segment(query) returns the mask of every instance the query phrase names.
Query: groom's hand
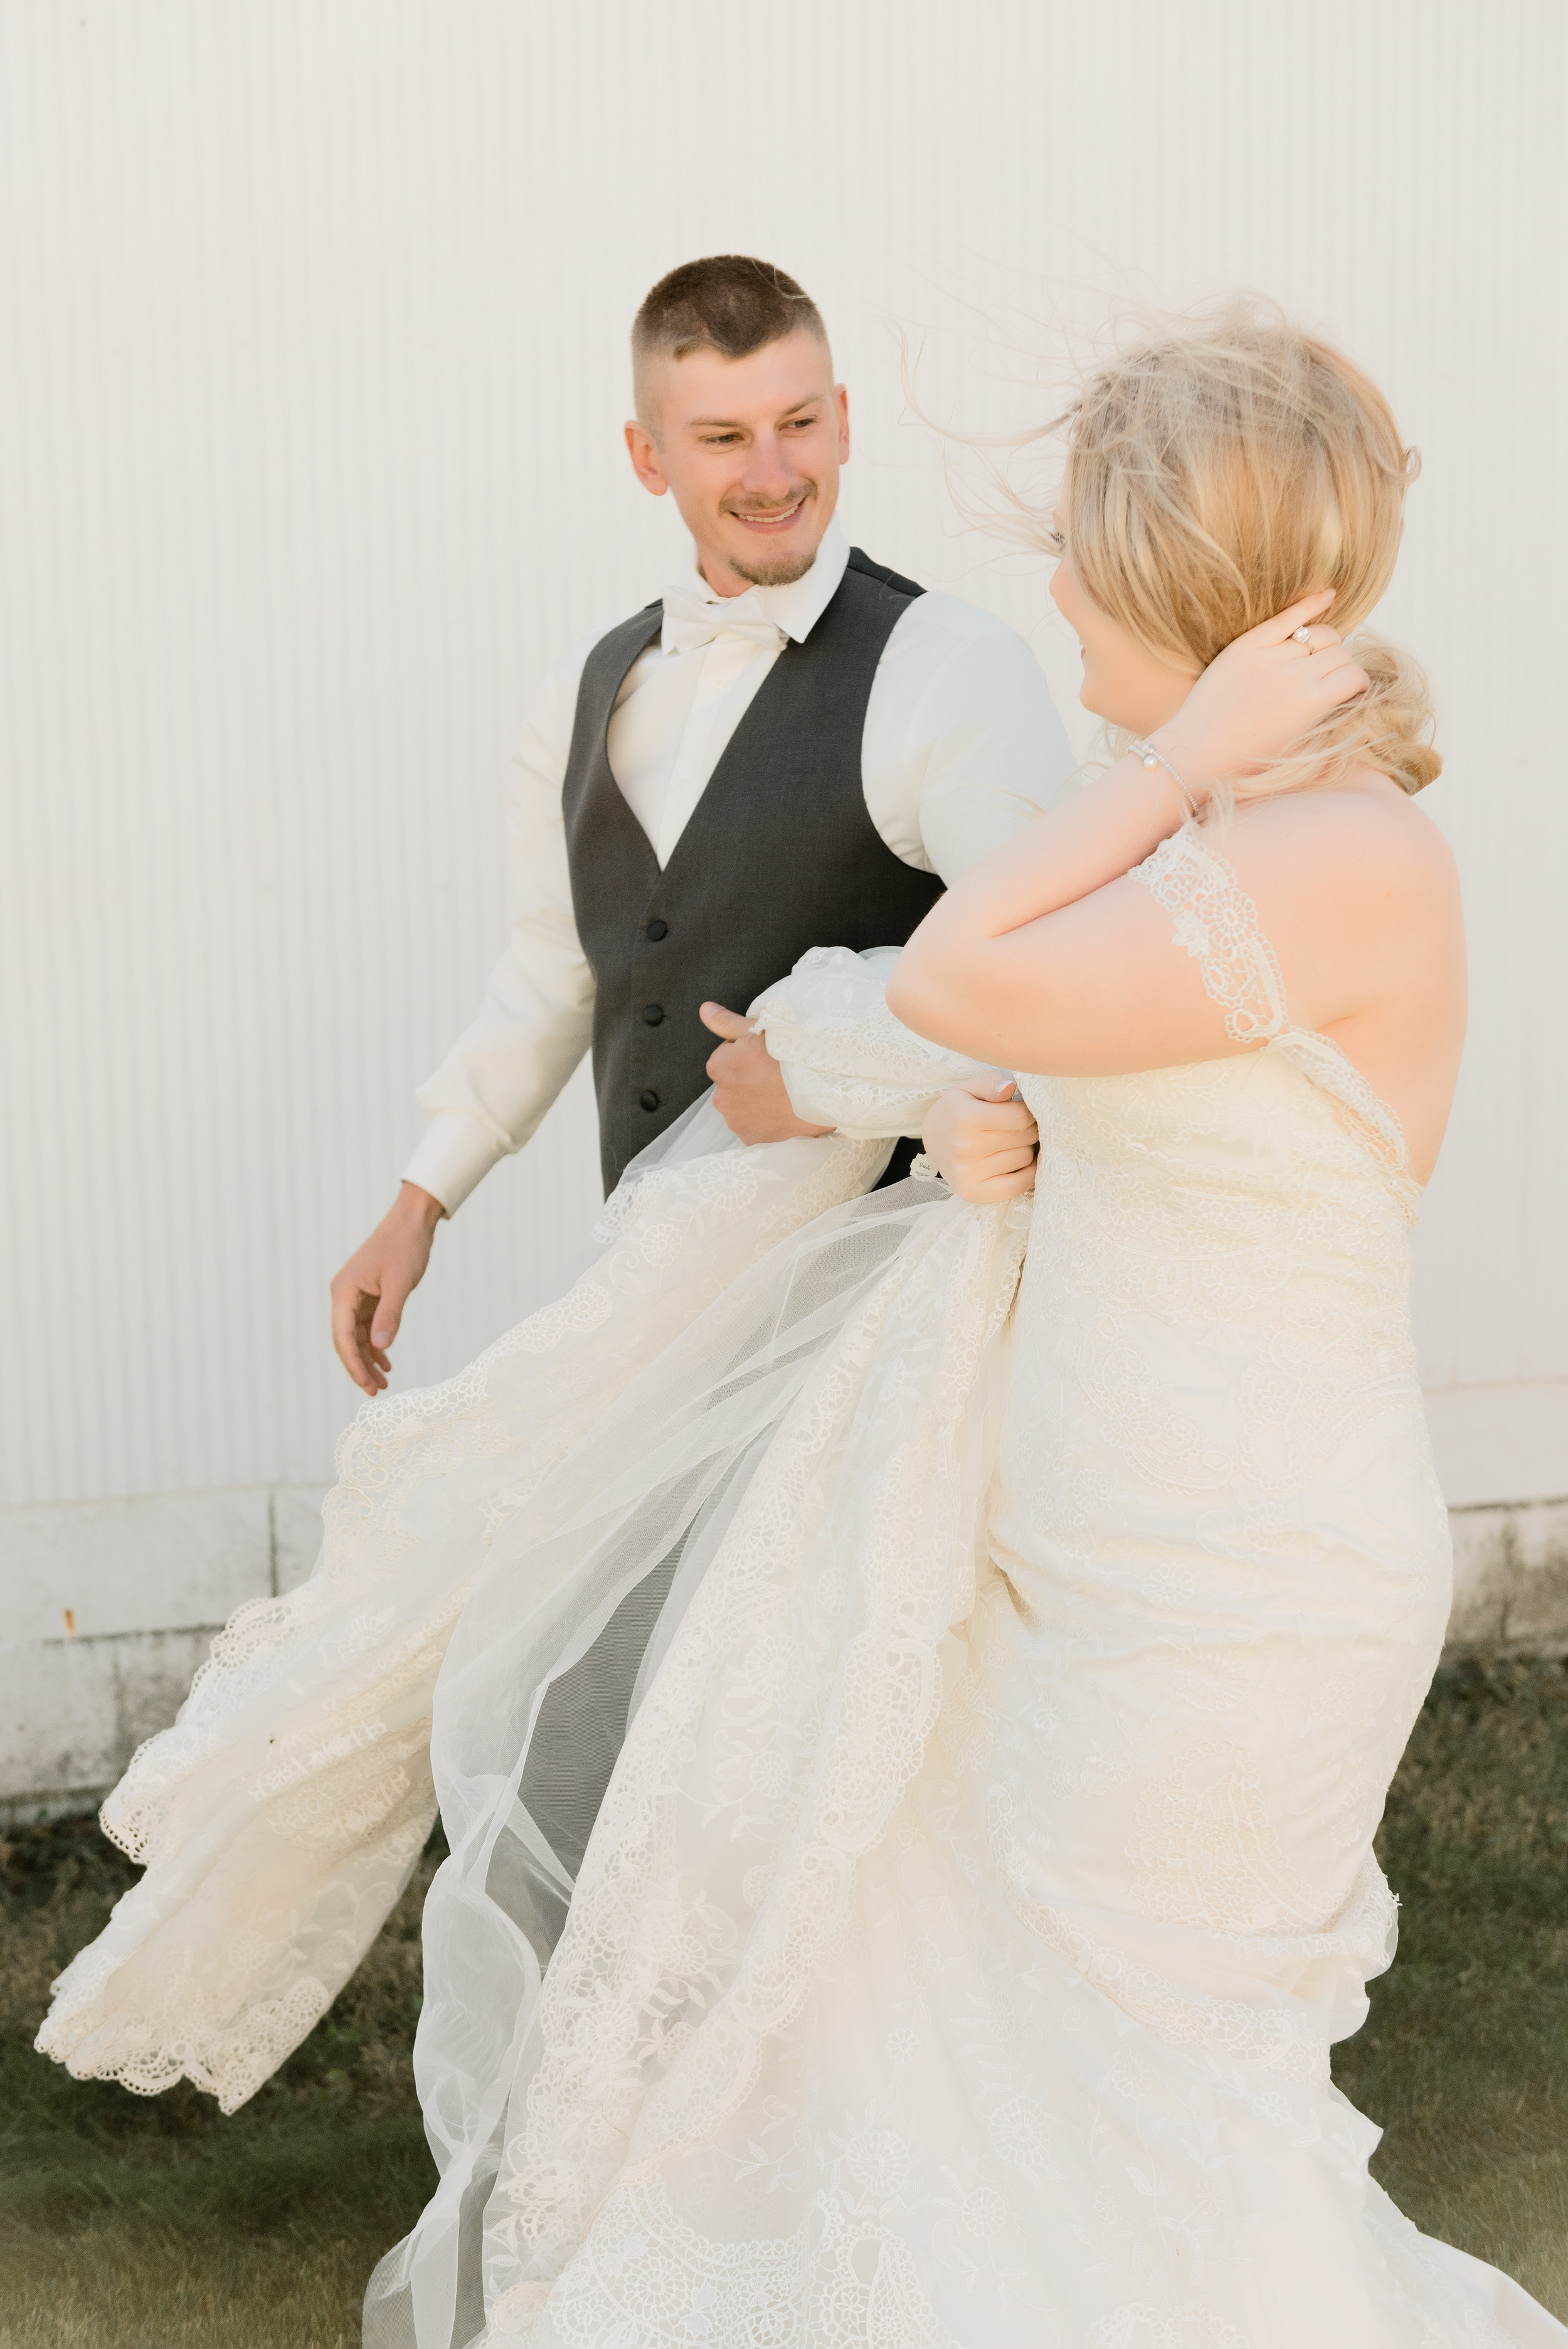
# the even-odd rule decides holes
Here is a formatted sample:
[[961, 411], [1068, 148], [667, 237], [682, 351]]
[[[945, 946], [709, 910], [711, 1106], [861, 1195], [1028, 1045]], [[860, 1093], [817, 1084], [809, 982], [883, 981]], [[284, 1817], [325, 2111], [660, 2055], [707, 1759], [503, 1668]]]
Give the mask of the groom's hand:
[[418, 1185], [405, 1182], [387, 1216], [331, 1282], [333, 1342], [347, 1373], [370, 1396], [385, 1389], [391, 1368], [388, 1350], [397, 1333], [404, 1304], [428, 1268], [435, 1227], [446, 1212], [440, 1202]]
[[779, 1065], [746, 1018], [713, 1001], [700, 1006], [702, 1023], [723, 1040], [707, 1062], [707, 1072], [715, 1086], [714, 1105], [737, 1138], [748, 1145], [798, 1137], [820, 1136], [833, 1129], [805, 1123], [794, 1113]]

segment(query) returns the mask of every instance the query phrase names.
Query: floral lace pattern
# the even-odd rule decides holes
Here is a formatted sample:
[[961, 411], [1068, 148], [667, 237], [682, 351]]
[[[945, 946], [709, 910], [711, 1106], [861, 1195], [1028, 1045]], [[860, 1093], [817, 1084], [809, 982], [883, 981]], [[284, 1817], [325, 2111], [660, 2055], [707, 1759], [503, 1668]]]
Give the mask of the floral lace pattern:
[[1175, 917], [1173, 941], [1199, 962], [1205, 992], [1225, 1011], [1224, 1030], [1233, 1040], [1267, 1040], [1280, 1033], [1288, 1024], [1283, 979], [1273, 946], [1261, 931], [1255, 904], [1240, 886], [1231, 867], [1203, 838], [1196, 823], [1191, 822], [1166, 839], [1132, 874]]
[[[703, 2238], [678, 2218], [655, 2182], [650, 2181], [623, 2197], [580, 2271], [551, 2294], [542, 2285], [519, 2285], [492, 2311], [491, 2333], [567, 2349], [603, 2349], [606, 2302], [616, 2307], [619, 2337], [627, 2344], [673, 2341], [769, 2344], [802, 2337], [826, 2349], [955, 2349], [951, 2338], [934, 2325], [906, 2245], [895, 2230], [869, 2215], [850, 2217], [837, 2196], [819, 2194], [791, 2234], [762, 2243], [715, 2241]], [[880, 2152], [861, 2152], [861, 2168], [874, 2168]], [[860, 2142], [851, 2140], [848, 2157], [852, 2168]]]

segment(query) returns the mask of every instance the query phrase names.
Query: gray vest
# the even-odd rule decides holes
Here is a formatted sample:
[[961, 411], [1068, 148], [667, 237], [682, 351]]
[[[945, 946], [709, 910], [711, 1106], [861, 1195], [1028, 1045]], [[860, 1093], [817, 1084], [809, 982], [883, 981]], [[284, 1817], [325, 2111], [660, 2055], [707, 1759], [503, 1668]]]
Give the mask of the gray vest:
[[609, 768], [607, 727], [622, 681], [663, 624], [657, 602], [612, 630], [590, 653], [582, 676], [562, 793], [576, 927], [595, 978], [593, 1052], [606, 1194], [630, 1161], [707, 1089], [706, 1063], [717, 1042], [698, 1019], [698, 1004], [711, 999], [740, 1012], [814, 945], [842, 945], [854, 950], [904, 942], [942, 891], [941, 880], [907, 865], [882, 841], [864, 805], [861, 749], [871, 687], [889, 634], [921, 588], [852, 549], [843, 581], [804, 643], [787, 643], [739, 723], [663, 871]]

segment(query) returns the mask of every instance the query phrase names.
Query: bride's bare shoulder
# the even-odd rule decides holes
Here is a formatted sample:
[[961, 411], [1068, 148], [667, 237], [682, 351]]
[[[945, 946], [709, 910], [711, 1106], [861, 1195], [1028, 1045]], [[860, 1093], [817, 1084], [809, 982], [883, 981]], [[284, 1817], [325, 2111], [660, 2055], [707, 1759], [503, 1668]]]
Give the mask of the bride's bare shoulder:
[[1261, 885], [1284, 887], [1290, 895], [1328, 888], [1355, 898], [1457, 896], [1459, 876], [1451, 847], [1438, 826], [1406, 792], [1384, 775], [1361, 770], [1342, 784], [1241, 803], [1223, 830], [1231, 835], [1223, 846], [1241, 874]]

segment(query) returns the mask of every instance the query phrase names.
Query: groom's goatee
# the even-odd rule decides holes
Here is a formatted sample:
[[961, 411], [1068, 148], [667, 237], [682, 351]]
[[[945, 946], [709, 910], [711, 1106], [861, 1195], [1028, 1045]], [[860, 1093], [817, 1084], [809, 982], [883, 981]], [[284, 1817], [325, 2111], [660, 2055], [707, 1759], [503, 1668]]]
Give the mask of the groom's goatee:
[[731, 557], [728, 565], [734, 573], [750, 585], [760, 586], [780, 586], [792, 584], [806, 575], [814, 564], [817, 554], [814, 550], [806, 556], [779, 557], [773, 564], [758, 564], [750, 566]]
[[[750, 560], [730, 556], [730, 567], [736, 574], [752, 585], [762, 586], [779, 586], [791, 584], [804, 576], [815, 564], [818, 548], [814, 545], [810, 551], [782, 550], [770, 559], [760, 554]], [[745, 509], [730, 508], [730, 512], [744, 514]], [[801, 505], [805, 504], [813, 492], [800, 501]]]
[[[793, 550], [780, 553], [770, 560], [761, 555], [750, 561], [730, 557], [730, 569], [751, 585], [778, 586], [792, 584], [806, 574], [813, 565], [818, 549], [814, 546], [803, 555]], [[779, 508], [760, 503], [748, 504], [729, 501], [722, 511], [740, 520], [759, 514], [776, 515]], [[816, 484], [808, 482], [793, 511], [798, 512], [817, 496]]]

